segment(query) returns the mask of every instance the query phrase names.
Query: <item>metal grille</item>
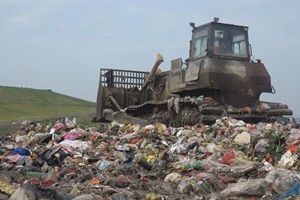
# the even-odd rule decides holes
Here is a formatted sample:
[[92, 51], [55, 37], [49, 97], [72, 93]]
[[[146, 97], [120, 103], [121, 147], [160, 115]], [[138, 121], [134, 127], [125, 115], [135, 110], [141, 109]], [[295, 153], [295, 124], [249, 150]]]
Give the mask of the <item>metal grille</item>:
[[135, 87], [140, 88], [144, 82], [149, 72], [135, 71], [124, 70], [114, 69], [109, 69], [101, 68], [100, 71], [100, 81], [102, 86], [105, 87], [125, 88], [126, 89], [133, 88]]

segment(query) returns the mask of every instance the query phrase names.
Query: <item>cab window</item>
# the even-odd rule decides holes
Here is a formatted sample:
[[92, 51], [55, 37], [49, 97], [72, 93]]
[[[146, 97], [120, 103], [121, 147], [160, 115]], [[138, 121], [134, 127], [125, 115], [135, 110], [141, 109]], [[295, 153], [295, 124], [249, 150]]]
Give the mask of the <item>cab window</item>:
[[246, 50], [247, 48], [245, 40], [245, 36], [244, 34], [241, 34], [233, 36], [232, 40], [233, 44], [233, 52], [236, 56], [237, 55], [244, 57], [247, 57], [247, 52]]
[[214, 31], [214, 47], [213, 51], [215, 55], [220, 55], [238, 57], [246, 58], [248, 57], [248, 53], [247, 48], [248, 48], [246, 40], [246, 35], [244, 31], [243, 30], [233, 29], [219, 29]]
[[199, 57], [206, 56], [207, 54], [207, 29], [203, 30], [202, 30], [194, 34], [193, 43], [193, 58], [197, 58]]

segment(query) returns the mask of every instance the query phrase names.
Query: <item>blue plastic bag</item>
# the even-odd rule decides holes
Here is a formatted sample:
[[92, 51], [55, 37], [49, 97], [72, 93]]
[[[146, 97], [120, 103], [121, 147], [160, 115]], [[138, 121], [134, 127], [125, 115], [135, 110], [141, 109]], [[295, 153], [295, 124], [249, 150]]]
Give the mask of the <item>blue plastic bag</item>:
[[13, 154], [16, 155], [18, 154], [22, 156], [30, 156], [30, 151], [24, 148], [16, 148], [13, 150]]
[[285, 193], [280, 195], [279, 194], [275, 194], [273, 195], [277, 198], [283, 198], [292, 196], [299, 195], [300, 193], [300, 189], [299, 191], [300, 187], [300, 184], [295, 184], [290, 190]]

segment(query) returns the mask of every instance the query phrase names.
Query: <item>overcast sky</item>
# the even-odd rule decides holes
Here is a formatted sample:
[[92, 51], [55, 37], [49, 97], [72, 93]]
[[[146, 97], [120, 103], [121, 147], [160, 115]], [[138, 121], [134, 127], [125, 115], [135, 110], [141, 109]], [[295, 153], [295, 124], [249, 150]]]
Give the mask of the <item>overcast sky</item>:
[[7, 86], [25, 87], [37, 89], [50, 89], [55, 92], [90, 101], [96, 102], [100, 68], [111, 68], [148, 71], [154, 63], [157, 53], [162, 53], [164, 60], [160, 67], [163, 71], [169, 70], [171, 60], [180, 57], [184, 59], [188, 58], [189, 42], [191, 35], [190, 21], [198, 25], [211, 22], [214, 17], [219, 17], [221, 22], [249, 26], [249, 36], [253, 54], [256, 59], [261, 59], [272, 77], [272, 85], [276, 88], [277, 94], [265, 94], [261, 96], [262, 100], [286, 103], [294, 112], [294, 117], [300, 117], [300, 66], [299, 62], [300, 54], [300, 1], [292, 0], [253, 0], [249, 1], [237, 0], [192, 1], [186, 0], [152, 0], [147, 1], [137, 0], [132, 1], [114, 0], [0, 0], [0, 85]]

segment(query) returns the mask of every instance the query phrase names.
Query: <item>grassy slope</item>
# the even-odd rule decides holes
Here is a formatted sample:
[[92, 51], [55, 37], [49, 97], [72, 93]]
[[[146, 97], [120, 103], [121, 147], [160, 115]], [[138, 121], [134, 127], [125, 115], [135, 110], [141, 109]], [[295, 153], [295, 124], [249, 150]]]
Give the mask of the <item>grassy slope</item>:
[[70, 115], [78, 113], [95, 112], [96, 107], [95, 103], [68, 96], [53, 92], [50, 90], [39, 90], [35, 89], [25, 88], [10, 87], [0, 86], [0, 123], [4, 123], [8, 122], [24, 120], [28, 119], [43, 118], [61, 116]]

